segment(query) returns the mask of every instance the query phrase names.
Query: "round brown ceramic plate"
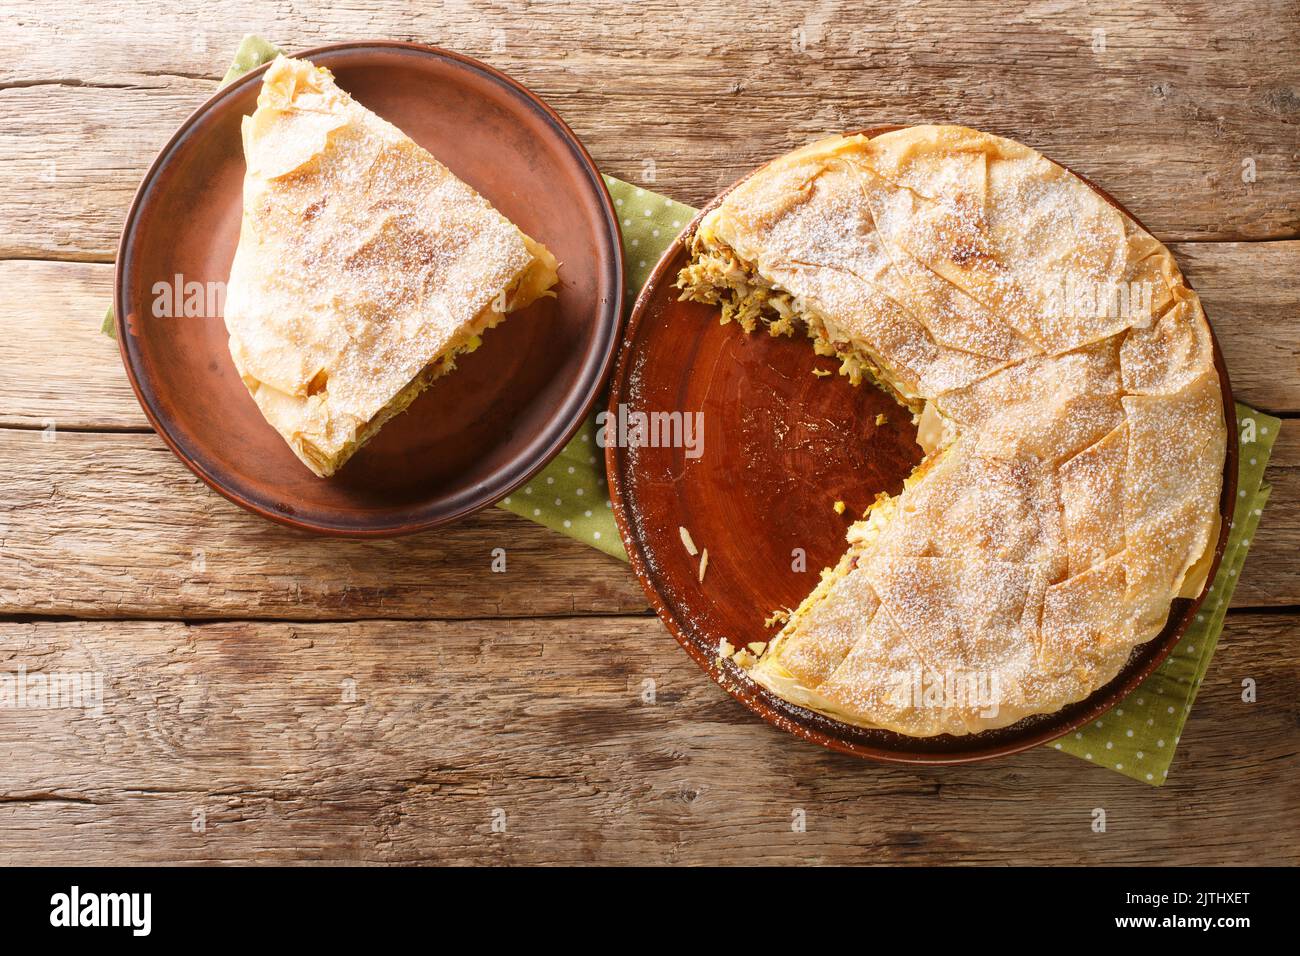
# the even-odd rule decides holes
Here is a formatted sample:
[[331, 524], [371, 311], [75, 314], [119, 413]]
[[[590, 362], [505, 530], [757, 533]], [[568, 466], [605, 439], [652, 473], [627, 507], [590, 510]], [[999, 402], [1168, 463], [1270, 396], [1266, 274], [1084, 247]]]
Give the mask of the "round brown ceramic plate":
[[[731, 660], [719, 662], [716, 649], [724, 636], [736, 647], [769, 639], [776, 631], [763, 625], [772, 609], [796, 606], [816, 585], [820, 569], [834, 565], [844, 551], [846, 526], [882, 491], [895, 495], [922, 456], [908, 411], [868, 383], [855, 388], [838, 375], [826, 381], [809, 373], [814, 367], [836, 372], [839, 362], [817, 357], [805, 339], [744, 334], [735, 324], [719, 325], [716, 307], [679, 301], [672, 283], [689, 258], [681, 236], [663, 255], [638, 300], [627, 328], [610, 395], [610, 412], [702, 412], [706, 453], [691, 458], [686, 447], [606, 448], [606, 465], [617, 522], [633, 568], [661, 619], [693, 659], [730, 694], [774, 725], [828, 748], [874, 759], [910, 763], [969, 762], [1013, 753], [1056, 738], [1094, 719], [1122, 699], [1162, 661], [1179, 639], [1202, 600], [1175, 600], [1167, 627], [1154, 639], [1137, 648], [1122, 673], [1090, 697], [1053, 714], [1028, 718], [1006, 728], [963, 737], [917, 738], [851, 726], [791, 704], [751, 682]], [[1229, 442], [1220, 507], [1223, 521], [1210, 578], [1223, 554], [1236, 487], [1237, 445]], [[678, 528], [684, 526], [709, 557], [704, 583], [698, 581], [698, 559], [687, 555]], [[1215, 341], [1215, 359], [1222, 385], [1229, 436], [1236, 435], [1228, 376]], [[836, 499], [847, 503], [843, 518], [831, 510]], [[865, 132], [872, 136], [898, 127], [882, 127]], [[692, 235], [699, 216], [681, 235]]]
[[240, 119], [254, 110], [264, 67], [219, 91], [191, 116], [163, 149], [141, 185], [127, 219], [118, 253], [115, 298], [118, 338], [128, 375], [147, 416], [176, 454], [208, 484], [235, 502], [272, 520], [314, 531], [359, 535], [397, 534], [435, 527], [487, 506], [523, 484], [563, 447], [586, 415], [607, 373], [618, 338], [623, 275], [617, 219], [602, 179], [578, 139], [553, 111], [521, 85], [482, 63], [448, 51], [404, 43], [368, 42], [327, 46], [300, 54], [333, 71], [340, 86], [430, 151], [528, 233], [549, 247], [561, 261], [557, 299], [543, 299], [486, 334], [481, 349], [459, 360], [457, 372], [438, 381], [330, 479], [319, 479], [297, 460], [277, 432], [265, 422], [232, 365], [223, 320], [215, 307], [206, 317], [154, 318], [155, 282], [225, 282], [239, 238], [243, 168]]

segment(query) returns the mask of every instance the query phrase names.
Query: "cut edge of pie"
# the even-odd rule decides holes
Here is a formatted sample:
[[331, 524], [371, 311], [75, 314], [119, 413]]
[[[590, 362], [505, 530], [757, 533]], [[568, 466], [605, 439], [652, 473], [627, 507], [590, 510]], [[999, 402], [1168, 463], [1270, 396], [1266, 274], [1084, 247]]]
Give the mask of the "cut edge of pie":
[[[291, 444], [298, 456], [321, 477], [328, 477], [340, 468], [393, 418], [407, 410], [414, 400], [440, 378], [455, 370], [457, 358], [474, 352], [482, 344], [482, 334], [503, 322], [509, 313], [522, 309], [539, 299], [555, 293], [550, 291], [557, 278], [557, 262], [548, 249], [525, 234], [521, 235], [533, 259], [512, 285], [495, 298], [436, 356], [381, 409], [367, 422], [359, 428], [355, 439], [338, 454], [334, 462], [326, 461], [310, 443]], [[498, 310], [497, 302], [503, 300], [506, 306]]]
[[[883, 494], [848, 531], [848, 549], [747, 668], [750, 677], [783, 699], [846, 723], [916, 736], [979, 733], [1081, 700], [1114, 678], [1135, 648], [1160, 632], [1175, 596], [1196, 597], [1205, 587], [1219, 532], [1218, 500], [1226, 441], [1221, 397], [1203, 312], [1167, 250], [1075, 176], [1018, 143], [959, 127], [911, 127], [877, 137], [831, 137], [785, 155], [750, 175], [700, 220], [689, 240], [690, 261], [677, 278], [682, 298], [720, 306], [722, 322], [784, 336], [803, 328], [818, 354], [837, 357], [853, 385], [867, 378], [912, 411], [925, 457], [896, 496]], [[1152, 283], [1155, 316], [1147, 326], [1081, 310], [1058, 321], [1037, 311], [1036, 289], [1010, 289], [1024, 275], [1005, 268], [997, 255], [1009, 247], [1052, 276], [1080, 274]], [[1012, 687], [990, 709], [953, 696], [927, 707], [912, 687], [883, 686], [901, 675], [960, 671], [962, 662], [1002, 675]], [[1025, 553], [1011, 553], [989, 531], [1001, 526], [978, 486], [994, 471], [1021, 467], [1013, 482], [1040, 484], [1044, 518], [1019, 513], [1004, 523]], [[926, 476], [953, 487], [956, 510], [971, 502], [968, 526], [945, 524], [937, 505], [926, 506]], [[1172, 440], [1147, 425], [1133, 434], [1127, 423], [1167, 411]], [[1046, 416], [1013, 397], [1018, 387], [1041, 388]], [[1123, 547], [1108, 539], [1105, 519], [1122, 524]], [[1026, 494], [1008, 505], [1032, 512], [1034, 495]], [[1014, 218], [1018, 202], [1027, 214], [1023, 237]], [[1068, 467], [1073, 485], [1062, 493], [1060, 472]]]

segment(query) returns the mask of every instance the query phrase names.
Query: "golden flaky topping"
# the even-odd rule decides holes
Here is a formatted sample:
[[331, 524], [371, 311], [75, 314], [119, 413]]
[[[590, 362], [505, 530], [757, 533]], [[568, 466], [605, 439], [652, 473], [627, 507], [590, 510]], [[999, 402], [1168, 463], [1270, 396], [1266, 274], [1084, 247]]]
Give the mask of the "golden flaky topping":
[[308, 62], [280, 57], [266, 70], [255, 113], [243, 120], [242, 133], [247, 168], [241, 234], [228, 286], [225, 316], [232, 359], [259, 408], [304, 463], [320, 476], [330, 475], [389, 418], [404, 409], [427, 384], [450, 367], [455, 354], [475, 348], [479, 333], [546, 292], [556, 279], [554, 258], [401, 131], [352, 100], [327, 71]]
[[842, 357], [849, 375], [868, 374], [921, 414], [931, 452], [898, 497], [881, 499], [849, 532], [849, 551], [770, 644], [750, 674], [783, 697], [850, 722], [919, 736], [991, 729], [1080, 700], [1113, 679], [1137, 646], [1162, 630], [1175, 596], [1199, 593], [1214, 540], [1227, 437], [1221, 393], [1202, 307], [1165, 248], [1078, 178], [1021, 144], [961, 127], [918, 126], [875, 137], [835, 137], [794, 152], [755, 172], [702, 221], [693, 240], [694, 260], [681, 277], [685, 295], [724, 304], [724, 316], [784, 333], [793, 319], [805, 325], [820, 351]]

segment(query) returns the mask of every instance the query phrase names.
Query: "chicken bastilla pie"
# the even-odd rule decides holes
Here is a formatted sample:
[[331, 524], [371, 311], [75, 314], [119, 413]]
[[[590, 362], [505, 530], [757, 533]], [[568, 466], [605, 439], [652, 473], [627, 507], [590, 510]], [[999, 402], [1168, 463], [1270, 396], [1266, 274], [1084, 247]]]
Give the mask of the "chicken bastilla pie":
[[[723, 306], [723, 320], [779, 334], [805, 329], [818, 353], [837, 356], [852, 381], [869, 378], [914, 412], [925, 457], [897, 496], [883, 496], [849, 529], [847, 552], [750, 666], [751, 677], [786, 700], [850, 723], [918, 736], [977, 733], [1078, 702], [1114, 678], [1135, 648], [1161, 632], [1175, 597], [1200, 594], [1213, 554], [1227, 439], [1222, 396], [1203, 308], [1165, 247], [1075, 176], [1022, 144], [957, 126], [919, 126], [881, 135], [833, 137], [786, 155], [752, 174], [701, 220], [689, 242], [693, 258], [678, 278], [683, 297]], [[936, 677], [950, 689], [972, 674], [997, 691], [994, 701], [963, 693], [928, 694]]]
[[545, 294], [557, 279], [555, 258], [400, 130], [360, 105], [336, 85], [329, 71], [305, 61], [279, 57], [266, 71], [254, 114], [243, 120], [242, 135], [247, 168], [241, 233], [228, 284], [225, 317], [233, 362], [262, 413], [309, 469], [323, 477], [331, 475], [435, 379], [454, 368], [454, 357], [477, 348], [481, 333]]

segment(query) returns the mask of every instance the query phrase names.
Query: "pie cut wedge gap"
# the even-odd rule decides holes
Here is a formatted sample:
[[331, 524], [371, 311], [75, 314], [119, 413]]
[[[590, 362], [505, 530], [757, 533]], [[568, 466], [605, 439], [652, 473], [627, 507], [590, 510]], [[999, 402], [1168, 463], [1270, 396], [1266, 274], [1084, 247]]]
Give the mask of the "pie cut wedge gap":
[[266, 69], [254, 114], [243, 119], [242, 136], [246, 164], [241, 231], [227, 289], [225, 319], [233, 363], [263, 416], [308, 468], [322, 478], [334, 474], [392, 418], [406, 409], [432, 382], [454, 369], [456, 357], [478, 348], [483, 332], [550, 292], [557, 279], [557, 261], [544, 245], [527, 235], [405, 133], [360, 104], [336, 84], [330, 72], [307, 61], [280, 56]]
[[837, 356], [851, 382], [872, 381], [914, 412], [925, 457], [896, 496], [883, 495], [847, 533], [847, 550], [748, 668], [749, 677], [780, 698], [846, 723], [918, 737], [977, 734], [1081, 702], [1116, 676], [1137, 647], [1160, 634], [1176, 597], [1199, 595], [1214, 546], [1227, 440], [1222, 394], [1204, 311], [1167, 249], [1083, 181], [1023, 144], [962, 127], [920, 125], [880, 134], [835, 136], [778, 158], [741, 181], [702, 216], [686, 239], [690, 259], [677, 278], [682, 298], [720, 306], [722, 321], [773, 334], [806, 333], [819, 354]]

